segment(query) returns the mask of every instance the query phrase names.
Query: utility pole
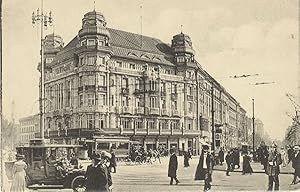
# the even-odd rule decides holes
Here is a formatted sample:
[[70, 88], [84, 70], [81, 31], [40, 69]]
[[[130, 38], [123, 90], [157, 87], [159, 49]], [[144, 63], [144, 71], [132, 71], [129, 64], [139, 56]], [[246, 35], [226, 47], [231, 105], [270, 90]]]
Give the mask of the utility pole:
[[253, 112], [252, 110], [253, 114], [252, 120], [253, 130], [253, 151], [254, 153], [255, 145], [255, 124], [254, 109], [254, 97], [252, 100], [252, 106]]
[[212, 130], [211, 128], [212, 134], [212, 151], [216, 150], [215, 149], [215, 129], [214, 114], [214, 89], [212, 85], [211, 90], [211, 109], [212, 121], [211, 125], [212, 123]]
[[45, 66], [44, 65], [44, 46], [43, 33], [44, 27], [46, 28], [53, 23], [53, 19], [50, 11], [49, 15], [44, 15], [43, 10], [43, 0], [41, 0], [41, 13], [39, 9], [37, 9], [37, 11], [36, 15], [34, 11], [32, 14], [32, 23], [33, 25], [38, 24], [40, 24], [40, 34], [41, 39], [40, 44], [41, 42], [40, 49], [41, 49], [40, 52], [41, 57], [40, 64], [41, 77], [40, 80], [40, 99], [39, 97], [40, 105], [40, 135], [41, 139], [44, 139], [44, 102], [45, 98], [44, 75], [45, 75], [44, 70]]

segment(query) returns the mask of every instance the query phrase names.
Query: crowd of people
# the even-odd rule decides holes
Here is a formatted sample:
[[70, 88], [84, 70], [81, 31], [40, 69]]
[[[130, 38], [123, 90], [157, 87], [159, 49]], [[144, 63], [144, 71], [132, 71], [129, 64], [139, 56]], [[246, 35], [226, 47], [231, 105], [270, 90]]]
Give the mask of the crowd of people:
[[[226, 176], [230, 176], [229, 173], [235, 169], [240, 169], [240, 160], [242, 155], [242, 174], [244, 175], [248, 173], [252, 175], [253, 171], [251, 164], [252, 161], [259, 161], [262, 165], [265, 172], [268, 176], [268, 191], [275, 190], [279, 190], [279, 182], [280, 166], [284, 167], [291, 163], [294, 170], [294, 176], [293, 180], [291, 184], [297, 184], [297, 178], [300, 178], [300, 145], [295, 145], [294, 147], [288, 146], [286, 152], [284, 148], [277, 150], [277, 145], [274, 143], [270, 146], [261, 145], [255, 153], [252, 158], [246, 149], [241, 151], [237, 148], [229, 149], [225, 156], [224, 149], [221, 148], [218, 154], [218, 158], [215, 157], [215, 154], [209, 151], [209, 145], [203, 145], [203, 147], [196, 170], [195, 176], [195, 180], [204, 180], [204, 191], [208, 191], [211, 189], [212, 175], [212, 171], [216, 163], [220, 163], [221, 166], [225, 160], [227, 166], [226, 171]], [[176, 185], [180, 183], [177, 177], [178, 162], [176, 154], [174, 149], [170, 149], [170, 156], [168, 172], [168, 177], [170, 177], [170, 185], [172, 185], [174, 180]], [[184, 159], [184, 167], [190, 166], [188, 160], [191, 158], [191, 154], [189, 151], [183, 153]]]

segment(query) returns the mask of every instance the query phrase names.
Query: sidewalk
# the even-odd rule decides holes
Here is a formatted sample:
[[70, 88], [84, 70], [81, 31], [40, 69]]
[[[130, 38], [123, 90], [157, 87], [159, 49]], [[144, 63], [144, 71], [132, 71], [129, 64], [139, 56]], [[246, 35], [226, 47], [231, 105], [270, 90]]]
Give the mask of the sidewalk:
[[[265, 173], [265, 172], [262, 165], [259, 163], [254, 162], [254, 164], [252, 161], [251, 166], [253, 170], [253, 173]], [[291, 163], [286, 166], [287, 167], [282, 167], [281, 165], [280, 170], [280, 174], [292, 174], [294, 173], [294, 169], [292, 167]], [[214, 168], [214, 170], [221, 171], [226, 171], [227, 166], [226, 163], [223, 163], [223, 165], [216, 165]], [[234, 171], [230, 171], [233, 172], [242, 172], [242, 162], [240, 163], [240, 167], [239, 169], [235, 168]]]

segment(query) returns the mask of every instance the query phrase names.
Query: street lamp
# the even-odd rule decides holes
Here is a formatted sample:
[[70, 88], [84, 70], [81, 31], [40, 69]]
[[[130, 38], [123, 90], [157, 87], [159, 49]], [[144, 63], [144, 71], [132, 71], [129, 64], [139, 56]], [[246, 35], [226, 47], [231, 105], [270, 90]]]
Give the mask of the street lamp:
[[[253, 128], [252, 132], [253, 136], [253, 144], [252, 142], [253, 151], [254, 153], [255, 147], [255, 114], [254, 116], [255, 112], [254, 110], [255, 102], [254, 98], [252, 98], [252, 110], [253, 114], [252, 118]], [[264, 85], [270, 84], [274, 84], [276, 82], [261, 82], [253, 84], [253, 86]]]
[[41, 60], [40, 62], [41, 66], [40, 71], [41, 71], [40, 90], [40, 99], [39, 97], [40, 105], [40, 136], [43, 140], [44, 138], [44, 100], [45, 96], [44, 85], [44, 51], [43, 32], [44, 28], [47, 28], [49, 24], [51, 26], [53, 22], [53, 20], [51, 12], [50, 11], [49, 15], [43, 13], [43, 0], [41, 0], [41, 12], [39, 8], [38, 8], [36, 14], [34, 11], [32, 14], [32, 24], [35, 25], [40, 25], [41, 29], [40, 34], [41, 32], [41, 51], [40, 49]]

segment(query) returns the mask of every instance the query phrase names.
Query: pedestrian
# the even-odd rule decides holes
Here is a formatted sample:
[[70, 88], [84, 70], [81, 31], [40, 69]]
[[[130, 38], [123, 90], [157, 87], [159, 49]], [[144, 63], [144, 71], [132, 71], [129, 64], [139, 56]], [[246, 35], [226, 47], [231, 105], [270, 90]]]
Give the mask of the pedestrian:
[[223, 165], [224, 159], [224, 152], [222, 148], [221, 148], [219, 152], [219, 155], [220, 165]]
[[288, 163], [290, 163], [292, 161], [294, 152], [292, 147], [289, 145], [288, 148], [288, 153], [287, 151], [288, 155]]
[[191, 158], [191, 154], [190, 151], [185, 151], [183, 152], [184, 158], [184, 167], [189, 167], [190, 166], [189, 163], [189, 159]]
[[253, 172], [253, 170], [250, 163], [250, 155], [249, 157], [248, 153], [244, 153], [243, 160], [242, 174], [245, 175], [246, 173], [250, 173], [250, 176]]
[[279, 167], [282, 163], [282, 161], [280, 153], [277, 152], [277, 145], [274, 143], [273, 143], [270, 149], [269, 155], [267, 160], [266, 173], [268, 176], [268, 191], [272, 191], [273, 189], [273, 183], [275, 183], [275, 187], [274, 190], [279, 190], [279, 179], [280, 167]]
[[[92, 164], [87, 167], [86, 176], [86, 191], [89, 192], [109, 192], [110, 189], [112, 185], [112, 182], [111, 177], [106, 164], [107, 162], [107, 158], [102, 155], [96, 154], [93, 156], [91, 156], [92, 162]], [[105, 155], [107, 156], [111, 156], [108, 152], [109, 155]]]
[[198, 165], [196, 171], [195, 176], [195, 180], [204, 180], [205, 184], [204, 185], [204, 191], [209, 191], [211, 188], [212, 177], [213, 163], [214, 160], [213, 157], [209, 151], [209, 146], [207, 145], [203, 145], [203, 148], [200, 156]]
[[230, 176], [229, 173], [232, 168], [232, 155], [230, 150], [229, 150], [226, 155], [225, 160], [227, 165], [226, 176]]
[[294, 178], [291, 184], [296, 184], [297, 177], [299, 177], [300, 179], [300, 147], [299, 145], [295, 145], [294, 148], [294, 152], [295, 150], [292, 162], [292, 167], [295, 169], [294, 174]]
[[16, 156], [16, 162], [14, 162], [12, 169], [12, 181], [10, 191], [13, 192], [24, 192], [26, 189], [26, 182], [25, 177], [26, 179], [26, 173], [25, 171], [27, 167], [27, 165], [24, 161], [24, 155], [18, 154]]
[[281, 147], [281, 148], [280, 152], [283, 163], [282, 164], [283, 167], [286, 167], [287, 162], [286, 153], [284, 147]]
[[170, 183], [170, 185], [173, 185], [173, 180], [175, 180], [177, 186], [179, 182], [180, 183], [178, 179], [177, 178], [177, 173], [178, 163], [176, 153], [174, 148], [173, 148], [171, 149], [170, 150], [170, 157], [169, 161], [168, 176], [169, 177], [171, 178]]
[[112, 172], [112, 169], [114, 169], [113, 173], [116, 173], [116, 165], [117, 167], [116, 157], [113, 149], [111, 149], [111, 153], [110, 151], [111, 156], [109, 168], [110, 168], [110, 172]]

